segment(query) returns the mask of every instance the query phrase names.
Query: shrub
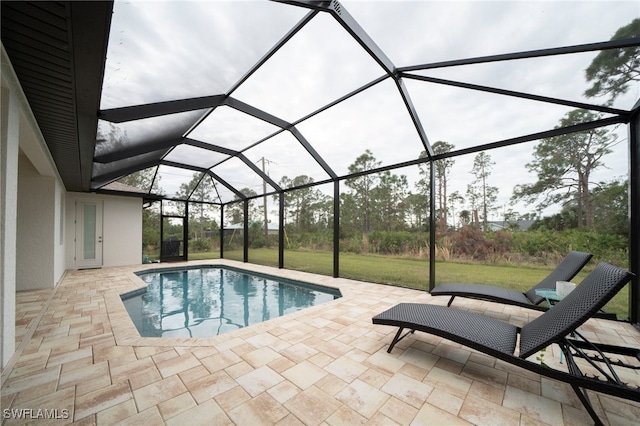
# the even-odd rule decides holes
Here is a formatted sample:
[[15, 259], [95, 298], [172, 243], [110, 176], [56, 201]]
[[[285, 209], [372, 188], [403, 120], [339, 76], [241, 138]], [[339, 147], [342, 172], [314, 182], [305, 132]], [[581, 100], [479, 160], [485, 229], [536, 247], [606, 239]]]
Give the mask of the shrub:
[[597, 261], [605, 261], [616, 264], [622, 267], [626, 267], [628, 260], [628, 238], [617, 234], [612, 234], [600, 233], [593, 230], [584, 230], [572, 229], [561, 233], [564, 238], [571, 241], [575, 249], [592, 253]]
[[369, 251], [372, 253], [397, 255], [400, 254], [419, 254], [427, 245], [427, 237], [422, 234], [405, 231], [375, 231], [370, 234], [369, 239], [370, 247]]
[[438, 242], [436, 244], [436, 258], [446, 262], [451, 259], [453, 243], [452, 240], [449, 236], [445, 236], [438, 239]]
[[301, 233], [291, 232], [287, 232], [285, 235], [285, 248], [297, 250], [324, 251], [331, 251], [333, 248], [333, 233], [330, 231], [323, 231]]
[[340, 244], [340, 252], [346, 252], [359, 254], [363, 252], [363, 242], [362, 238], [352, 237], [354, 238], [349, 238], [341, 239]]
[[531, 256], [538, 257], [543, 257], [551, 253], [562, 253], [568, 250], [565, 243], [558, 235], [561, 233], [555, 231], [543, 230], [536, 230], [538, 231], [517, 232], [513, 237], [513, 248], [515, 251], [525, 253]]
[[593, 230], [573, 229], [559, 231], [541, 230], [513, 233], [513, 245], [514, 251], [522, 252], [535, 257], [556, 260], [562, 257], [572, 250], [578, 250], [592, 253], [596, 261], [607, 261], [623, 267], [628, 263], [628, 239], [622, 235], [600, 233]]
[[512, 232], [507, 231], [503, 230], [499, 230], [493, 233], [490, 233], [486, 236], [493, 241], [494, 251], [501, 254], [508, 253], [512, 251], [513, 236]]
[[193, 240], [189, 240], [189, 251], [198, 252], [207, 252], [211, 250], [211, 244], [210, 240], [206, 239], [197, 239]]
[[454, 255], [471, 257], [480, 260], [486, 259], [493, 250], [491, 241], [487, 239], [481, 230], [470, 226], [464, 226], [456, 232], [452, 233], [451, 238], [451, 250]]
[[456, 256], [469, 257], [478, 260], [487, 260], [496, 261], [511, 253], [513, 248], [513, 237], [511, 232], [502, 230], [494, 232], [484, 232], [477, 228], [469, 226], [465, 226], [454, 232], [447, 237], [450, 241], [451, 253]]

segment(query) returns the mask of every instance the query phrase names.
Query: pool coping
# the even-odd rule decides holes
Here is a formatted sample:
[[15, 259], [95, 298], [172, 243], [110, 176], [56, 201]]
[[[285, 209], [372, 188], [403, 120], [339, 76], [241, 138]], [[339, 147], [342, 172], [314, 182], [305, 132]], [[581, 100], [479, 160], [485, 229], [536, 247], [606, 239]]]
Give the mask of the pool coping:
[[[218, 346], [228, 343], [232, 345], [235, 340], [281, 327], [286, 323], [313, 312], [318, 309], [326, 309], [348, 296], [348, 286], [341, 286], [341, 281], [352, 281], [341, 278], [336, 278], [292, 270], [274, 268], [268, 266], [244, 263], [222, 259], [197, 261], [172, 263], [169, 267], [165, 264], [143, 264], [126, 272], [130, 282], [126, 287], [107, 291], [104, 295], [105, 305], [110, 321], [116, 345], [123, 346], [176, 346], [193, 347]], [[295, 281], [305, 282], [309, 284], [334, 289], [341, 293], [341, 297], [325, 303], [288, 314], [219, 335], [210, 337], [181, 338], [175, 337], [142, 337], [130, 317], [120, 295], [144, 289], [148, 285], [136, 274], [140, 272], [155, 272], [153, 270], [193, 268], [212, 265], [227, 267], [239, 270]]]

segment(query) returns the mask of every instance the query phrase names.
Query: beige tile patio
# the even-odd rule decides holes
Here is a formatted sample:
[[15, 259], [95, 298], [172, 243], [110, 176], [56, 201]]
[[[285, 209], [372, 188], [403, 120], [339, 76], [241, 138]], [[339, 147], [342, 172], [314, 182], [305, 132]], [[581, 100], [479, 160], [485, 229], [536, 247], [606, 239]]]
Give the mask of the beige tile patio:
[[236, 386], [228, 390], [217, 395], [213, 398], [224, 411], [228, 412], [233, 409], [247, 401], [251, 399], [251, 396], [240, 386]]
[[461, 375], [491, 385], [505, 385], [507, 381], [507, 373], [497, 369], [470, 361], [466, 363]]
[[160, 362], [156, 362], [157, 367], [162, 377], [168, 377], [190, 369], [201, 365], [200, 361], [191, 353], [186, 353], [186, 354]]
[[261, 347], [245, 354], [243, 357], [252, 367], [256, 368], [265, 365], [282, 357], [281, 355], [273, 349], [269, 347]]
[[464, 398], [469, 391], [473, 383], [472, 380], [446, 370], [437, 367], [433, 367], [428, 374], [425, 380], [442, 390], [460, 398]]
[[143, 411], [152, 406], [158, 405], [160, 403], [168, 400], [187, 391], [187, 389], [180, 379], [176, 376], [172, 376], [148, 385], [133, 391], [134, 398], [139, 411]]
[[188, 392], [184, 392], [170, 399], [164, 401], [158, 404], [157, 405], [162, 418], [166, 420], [174, 417], [189, 410], [197, 405], [191, 394]]
[[307, 389], [299, 393], [283, 404], [289, 411], [304, 423], [309, 425], [320, 424], [330, 416], [340, 407], [340, 403], [323, 392], [313, 385]]
[[417, 408], [419, 408], [432, 392], [435, 388], [430, 385], [401, 374], [396, 374], [389, 380], [385, 384], [380, 390], [401, 400]]
[[246, 402], [228, 412], [228, 415], [235, 424], [240, 425], [245, 425], [274, 424], [286, 417], [290, 413], [281, 404], [268, 393], [263, 393], [256, 397]]
[[388, 354], [385, 352], [380, 352], [380, 351], [370, 356], [366, 361], [366, 364], [376, 368], [380, 369], [385, 372], [391, 374], [395, 374], [404, 366], [405, 362], [397, 358], [393, 355]]
[[11, 378], [2, 384], [2, 390], [3, 394], [8, 394], [20, 392], [26, 392], [41, 391], [46, 392], [45, 388], [49, 385], [57, 383], [61, 368], [60, 366], [56, 366], [52, 367], [49, 367], [42, 370], [12, 378]]
[[419, 410], [416, 408], [394, 397], [390, 397], [380, 409], [379, 413], [399, 424], [404, 425], [408, 425], [412, 423]]
[[282, 372], [282, 376], [301, 389], [305, 389], [314, 384], [328, 374], [325, 370], [306, 360]]
[[237, 378], [236, 381], [253, 397], [267, 390], [285, 380], [283, 376], [277, 373], [266, 365]]
[[[94, 424], [272, 424], [276, 425], [421, 424], [535, 425], [539, 424], [580, 425], [592, 421], [569, 387], [435, 336], [417, 332], [399, 343], [391, 354], [385, 352], [395, 330], [371, 324], [371, 317], [400, 301], [411, 300], [447, 304], [423, 292], [221, 260], [248, 269], [342, 288], [343, 297], [324, 305], [217, 337], [194, 339], [141, 338], [124, 311], [119, 294], [141, 286], [140, 280], [132, 274], [136, 267], [68, 272], [56, 291], [21, 292], [18, 296], [16, 341], [26, 339], [12, 369], [2, 373], [2, 407], [17, 408], [43, 408], [57, 401], [69, 409], [75, 425]], [[640, 416], [640, 403], [592, 394], [595, 408], [612, 425], [634, 424]], [[628, 325], [592, 319], [585, 327], [590, 336], [623, 342], [640, 342], [640, 333]], [[455, 305], [522, 323], [537, 315], [512, 307], [461, 299]], [[640, 383], [639, 372], [625, 373], [624, 378]], [[25, 424], [14, 419], [3, 424]], [[555, 347], [548, 355], [556, 358]]]
[[96, 418], [99, 425], [116, 425], [128, 419], [134, 419], [138, 413], [134, 399], [129, 399], [97, 413]]
[[336, 359], [325, 366], [323, 369], [338, 377], [345, 382], [350, 383], [366, 371], [367, 367], [358, 362], [346, 357], [343, 357]]
[[382, 406], [388, 400], [389, 395], [360, 380], [356, 380], [336, 395], [336, 399], [350, 407], [362, 415], [366, 418], [371, 418]]
[[328, 419], [327, 417], [326, 423], [330, 425], [363, 425], [368, 423], [368, 420], [363, 416], [354, 410], [349, 407], [345, 406], [340, 406]]
[[498, 426], [507, 425], [519, 425], [521, 416], [520, 413], [515, 410], [510, 409], [473, 395], [469, 395], [465, 400], [459, 413], [459, 417], [473, 424], [490, 424]]
[[207, 400], [212, 398], [237, 386], [236, 381], [223, 371], [220, 371], [204, 376], [185, 384], [198, 404], [200, 404]]
[[457, 415], [459, 412], [461, 407], [464, 402], [464, 398], [453, 395], [449, 393], [444, 390], [439, 389], [435, 392], [431, 392], [426, 401], [434, 406], [446, 411], [452, 414]]
[[86, 417], [100, 412], [104, 410], [115, 406], [134, 397], [129, 387], [127, 382], [120, 382], [83, 395], [77, 396], [75, 402], [75, 411], [74, 420], [82, 419]]
[[559, 402], [510, 386], [507, 386], [503, 403], [504, 407], [513, 409], [532, 418], [548, 424], [559, 424], [563, 422], [561, 406]]
[[[446, 426], [470, 426], [474, 424], [426, 402], [421, 408], [415, 417], [414, 422], [415, 424], [424, 425], [436, 424]], [[487, 424], [499, 424], [497, 423], [484, 423]], [[490, 422], [494, 420], [490, 418]], [[477, 424], [484, 424], [482, 423], [474, 423]]]
[[497, 404], [501, 404], [503, 400], [504, 396], [505, 387], [501, 386], [497, 386], [491, 385], [478, 381], [473, 381], [469, 390], [468, 394], [477, 396]]
[[158, 425], [162, 424], [163, 420], [156, 406], [149, 408], [146, 410], [118, 422], [117, 425], [130, 426], [137, 426], [142, 424], [146, 424], [153, 425], [158, 424]]
[[267, 391], [272, 396], [281, 404], [283, 404], [290, 399], [299, 393], [302, 390], [296, 386], [292, 383], [288, 381], [284, 381], [274, 386]]

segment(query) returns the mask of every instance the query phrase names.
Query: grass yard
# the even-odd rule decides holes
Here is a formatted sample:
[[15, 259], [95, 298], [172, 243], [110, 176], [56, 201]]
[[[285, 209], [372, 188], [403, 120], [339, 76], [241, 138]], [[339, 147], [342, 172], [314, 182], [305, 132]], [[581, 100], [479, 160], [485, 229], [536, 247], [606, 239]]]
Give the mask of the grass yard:
[[[378, 283], [397, 285], [424, 290], [428, 290], [429, 266], [427, 261], [411, 259], [381, 256], [360, 255], [349, 253], [340, 253], [339, 275], [342, 277]], [[436, 284], [448, 282], [468, 282], [492, 285], [516, 289], [524, 292], [537, 283], [549, 273], [553, 266], [524, 265], [512, 266], [470, 263], [444, 262], [438, 261], [436, 265]], [[298, 270], [325, 275], [333, 275], [333, 253], [284, 250], [284, 266], [288, 269]], [[621, 291], [606, 305], [605, 311], [617, 313], [619, 319], [628, 319], [628, 286]], [[263, 249], [249, 250], [249, 261], [253, 263], [278, 267], [277, 249]], [[188, 260], [196, 260], [218, 258], [219, 252], [213, 253], [191, 253]], [[242, 261], [242, 251], [225, 251], [225, 258]], [[579, 283], [594, 266], [588, 265], [571, 281]]]

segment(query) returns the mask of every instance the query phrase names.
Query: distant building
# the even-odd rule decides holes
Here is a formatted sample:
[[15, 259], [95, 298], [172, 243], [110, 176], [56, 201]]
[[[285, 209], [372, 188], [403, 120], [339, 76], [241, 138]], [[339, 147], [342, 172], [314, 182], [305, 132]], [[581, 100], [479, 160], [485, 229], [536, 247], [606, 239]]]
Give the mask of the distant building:
[[488, 230], [492, 231], [505, 230], [514, 230], [525, 231], [529, 229], [531, 225], [536, 221], [533, 220], [520, 220], [516, 221], [488, 221], [487, 224]]
[[[243, 233], [244, 229], [243, 223], [238, 223], [234, 224], [223, 226], [223, 231], [225, 236], [230, 235], [234, 233]], [[268, 226], [268, 235], [278, 235], [279, 231], [279, 228], [277, 224], [268, 223], [267, 228]], [[264, 223], [259, 221], [253, 222], [249, 225], [250, 229], [253, 226], [258, 226], [262, 231], [264, 228]]]

